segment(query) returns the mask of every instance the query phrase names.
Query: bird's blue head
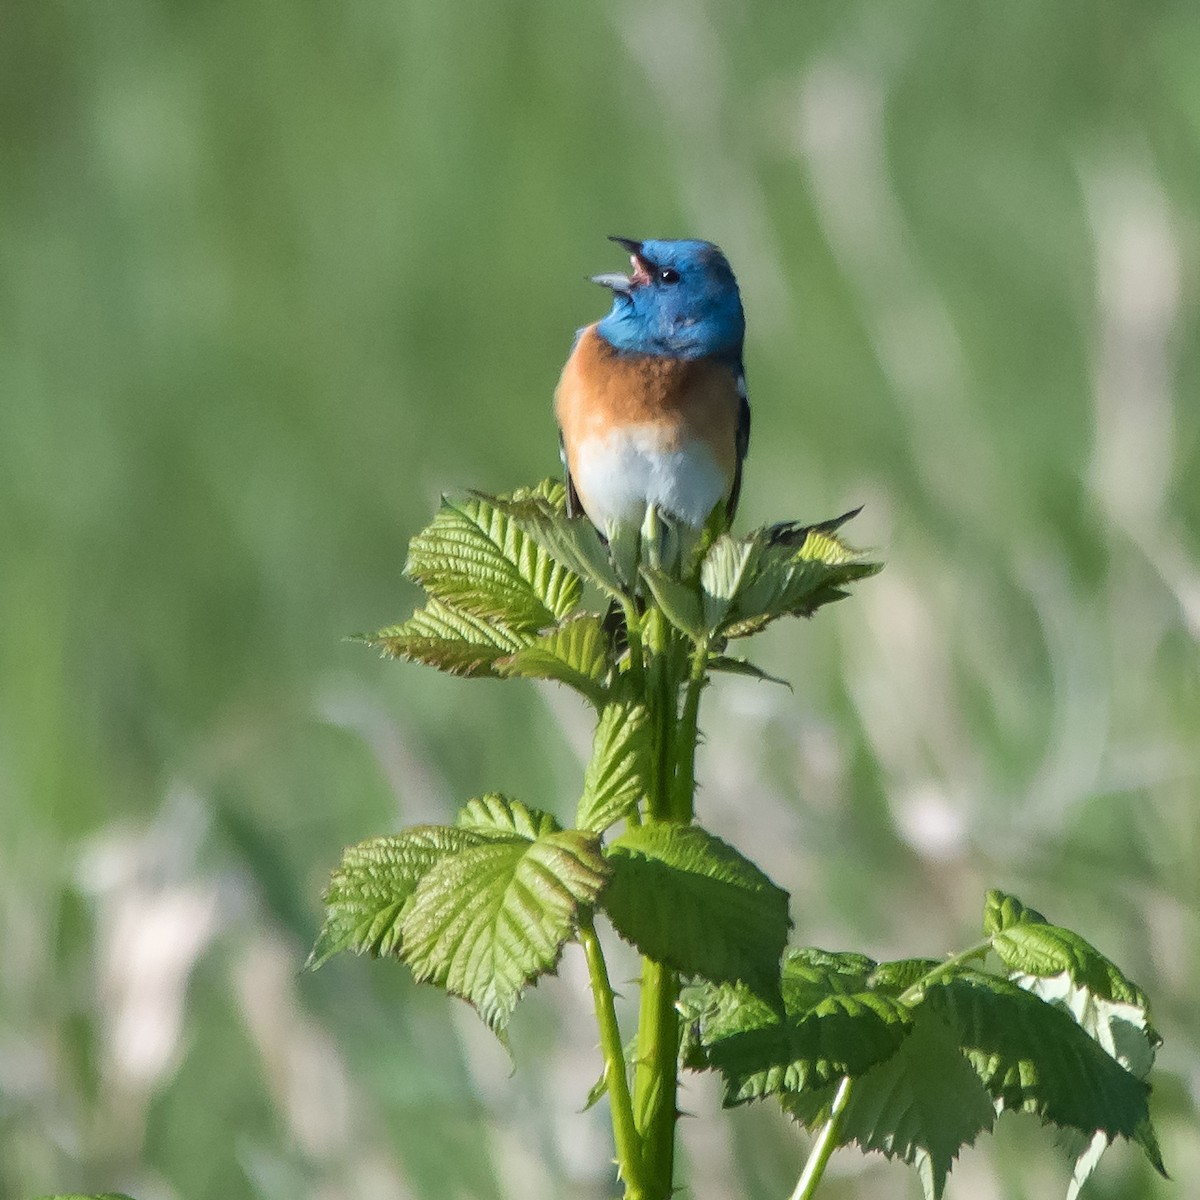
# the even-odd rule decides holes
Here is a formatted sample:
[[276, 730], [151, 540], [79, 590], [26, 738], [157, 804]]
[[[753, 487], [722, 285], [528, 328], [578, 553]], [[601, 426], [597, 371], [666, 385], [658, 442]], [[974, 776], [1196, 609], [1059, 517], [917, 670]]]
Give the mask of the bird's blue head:
[[592, 280], [612, 290], [614, 297], [613, 310], [598, 324], [598, 331], [613, 347], [626, 352], [686, 358], [717, 356], [740, 362], [744, 330], [744, 317], [737, 283], [725, 255], [712, 243], [695, 240], [653, 240], [643, 241], [614, 237], [631, 255], [632, 273], [596, 275]]

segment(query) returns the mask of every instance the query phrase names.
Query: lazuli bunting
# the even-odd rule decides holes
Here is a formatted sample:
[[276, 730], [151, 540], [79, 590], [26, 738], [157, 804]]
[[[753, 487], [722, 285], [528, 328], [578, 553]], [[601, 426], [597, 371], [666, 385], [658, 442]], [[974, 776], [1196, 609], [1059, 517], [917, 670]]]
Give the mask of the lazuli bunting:
[[720, 504], [727, 524], [736, 509], [751, 427], [742, 360], [744, 317], [738, 287], [727, 260], [717, 246], [705, 241], [612, 239], [631, 253], [632, 273], [595, 275], [592, 280], [613, 291], [613, 308], [604, 319], [579, 331], [554, 395], [571, 516], [583, 511], [602, 533], [609, 524], [641, 525], [648, 506], [689, 527], [701, 528]]

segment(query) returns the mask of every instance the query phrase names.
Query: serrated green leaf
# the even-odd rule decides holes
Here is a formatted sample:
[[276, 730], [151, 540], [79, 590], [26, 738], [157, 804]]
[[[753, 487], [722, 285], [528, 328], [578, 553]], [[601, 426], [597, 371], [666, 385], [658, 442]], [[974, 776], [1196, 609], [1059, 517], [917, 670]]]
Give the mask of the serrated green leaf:
[[985, 934], [989, 936], [1018, 924], [1029, 921], [1046, 924], [1046, 918], [1039, 912], [1026, 906], [1016, 897], [996, 889], [989, 889], [986, 894], [983, 925]]
[[700, 567], [700, 580], [702, 596], [702, 618], [706, 629], [715, 630], [722, 626], [741, 590], [752, 580], [764, 547], [763, 539], [740, 540], [725, 533], [713, 540]]
[[759, 681], [781, 685], [790, 691], [794, 690], [789, 681], [781, 677], [771, 674], [744, 658], [721, 655], [709, 659], [709, 671], [739, 675]]
[[645, 794], [650, 771], [651, 740], [648, 713], [644, 704], [618, 699], [606, 705], [599, 719], [575, 823], [581, 829], [602, 832], [631, 813]]
[[797, 527], [782, 525], [761, 529], [741, 540], [726, 534], [714, 539], [701, 566], [702, 624], [709, 630], [733, 638], [756, 632], [777, 618], [788, 615], [810, 616], [820, 607], [844, 596], [846, 585], [877, 572], [881, 568], [841, 542], [832, 532], [850, 514], [819, 526]]
[[1012, 981], [1041, 999], [1068, 1012], [1078, 1025], [1127, 1070], [1143, 1081], [1148, 1077], [1161, 1039], [1150, 1024], [1147, 1009], [1142, 1005], [1111, 1000], [1076, 982], [1067, 971], [1055, 976], [1012, 975]]
[[338, 951], [349, 950], [357, 954], [367, 953], [374, 957], [399, 953], [401, 942], [399, 915], [421, 878], [439, 860], [481, 840], [474, 832], [443, 826], [417, 826], [394, 835], [369, 839], [346, 849], [324, 895], [326, 919], [307, 963], [315, 970]]
[[[789, 546], [803, 554], [810, 545], [812, 549], [807, 551], [810, 556], [820, 557], [824, 554], [835, 561], [839, 551], [849, 558], [858, 557], [857, 552], [849, 549], [832, 537], [842, 526], [855, 517], [863, 510], [861, 505], [834, 518], [808, 525], [795, 521], [778, 522], [756, 532], [756, 536], [763, 534], [770, 545]], [[834, 541], [832, 546], [827, 545], [829, 540]]]
[[878, 964], [871, 973], [870, 986], [898, 995], [904, 992], [943, 964], [939, 960], [924, 958], [912, 958]]
[[602, 619], [595, 614], [585, 614], [568, 619], [507, 658], [496, 660], [494, 667], [498, 675], [554, 680], [566, 684], [582, 694], [598, 708], [603, 702], [606, 682], [611, 666], [611, 644]]
[[782, 993], [787, 1011], [795, 1015], [805, 1013], [829, 995], [852, 995], [866, 990], [876, 963], [866, 955], [850, 952], [834, 952], [812, 947], [789, 949], [784, 957], [781, 974]]
[[1031, 1112], [1059, 1126], [1074, 1129], [1089, 1137], [1101, 1131], [1110, 1139], [1119, 1135], [1139, 1142], [1158, 1171], [1163, 1169], [1149, 1118], [1146, 1085], [1109, 1056], [1065, 1011], [1038, 998], [1010, 981], [975, 972], [929, 986], [923, 1002], [951, 1026], [966, 1057], [998, 1104], [1010, 1110]]
[[419, 609], [404, 623], [383, 629], [362, 639], [377, 647], [387, 656], [423, 663], [455, 675], [478, 677], [496, 677], [496, 660], [509, 657], [533, 640], [532, 635], [518, 633], [497, 620], [488, 620], [454, 608], [432, 598], [423, 608]]
[[[498, 499], [475, 493], [464, 500], [445, 500], [434, 521], [411, 541], [405, 572], [436, 598], [455, 609], [486, 620], [498, 620], [515, 631], [532, 634], [572, 611], [580, 601], [581, 585], [578, 575], [559, 564], [498, 507]], [[547, 482], [534, 489], [524, 489], [502, 499], [509, 501], [535, 498], [557, 511], [564, 506], [563, 486]]]
[[727, 1107], [775, 1093], [817, 1089], [846, 1075], [858, 1076], [893, 1053], [907, 1034], [910, 1010], [892, 997], [864, 990], [872, 961], [857, 955], [832, 955], [821, 950], [789, 951], [782, 968], [783, 1009], [741, 984], [710, 985], [691, 991], [683, 1010], [693, 1021], [692, 1039], [705, 1065], [722, 1073]]
[[532, 841], [545, 835], [557, 832], [562, 828], [552, 815], [537, 809], [530, 809], [519, 801], [498, 793], [490, 793], [471, 799], [458, 814], [455, 823], [455, 827], [472, 831], [486, 837], [518, 837]]
[[1065, 972], [1074, 983], [1107, 1000], [1147, 1008], [1149, 1004], [1144, 992], [1084, 938], [1070, 930], [1039, 921], [1029, 920], [1013, 924], [994, 933], [991, 947], [1009, 970], [1032, 976], [1052, 976]]
[[642, 538], [640, 529], [629, 524], [617, 523], [606, 526], [608, 542], [609, 559], [618, 577], [626, 589], [632, 591], [637, 583], [640, 557], [642, 552]]
[[[1148, 1075], [1161, 1039], [1151, 1024], [1146, 994], [1082, 936], [1070, 930], [1049, 923], [1041, 913], [1026, 907], [1014, 897], [995, 890], [988, 892], [984, 923], [996, 954], [1010, 971], [1010, 978], [1023, 989], [1062, 1009], [1119, 1064], [1143, 1081]], [[1097, 1156], [1077, 1147], [1077, 1187], [1094, 1167]]]
[[810, 616], [823, 606], [845, 596], [844, 586], [878, 572], [880, 565], [863, 561], [827, 562], [819, 558], [804, 558], [798, 553], [779, 546], [762, 551], [753, 578], [746, 583], [730, 605], [727, 629], [740, 635], [743, 629], [758, 628], [781, 616]]
[[645, 954], [686, 974], [714, 981], [743, 980], [756, 988], [773, 991], [778, 985], [779, 961], [790, 925], [787, 894], [733, 847], [699, 827], [657, 823], [632, 828], [611, 844], [607, 854], [614, 873], [602, 903], [618, 933]]
[[820, 1087], [845, 1075], [856, 1077], [893, 1053], [908, 1033], [908, 1010], [890, 998], [871, 992], [828, 995], [803, 1016], [753, 1032], [732, 1034], [709, 1047], [709, 1060], [722, 1074], [726, 1083], [725, 1104], [734, 1104], [782, 1091], [798, 1091], [810, 1087]]
[[[876, 1151], [917, 1165], [927, 1200], [937, 1200], [943, 1193], [946, 1176], [962, 1147], [973, 1143], [979, 1133], [992, 1129], [995, 1114], [991, 1098], [961, 1053], [952, 1029], [934, 1013], [918, 1009], [910, 1032], [891, 1055], [880, 1061], [853, 1082], [850, 1097], [839, 1126], [838, 1145], [856, 1142], [866, 1151]], [[826, 1117], [834, 1086], [828, 1085], [822, 1090], [783, 1097], [784, 1108], [809, 1128]]]
[[[404, 956], [419, 980], [431, 982], [471, 1002], [492, 1030], [501, 1033], [524, 989], [542, 975], [555, 969], [564, 943], [572, 937], [580, 905], [593, 905], [609, 873], [596, 837], [576, 831], [543, 832], [533, 840], [516, 832], [507, 837], [500, 833], [440, 861], [422, 877], [401, 916]], [[531, 827], [542, 828], [535, 817]]]
[[692, 587], [671, 573], [649, 565], [643, 565], [641, 573], [656, 603], [671, 624], [695, 642], [701, 639], [709, 632], [701, 611], [700, 597]]
[[133, 1200], [133, 1198], [124, 1193], [109, 1192], [100, 1194], [60, 1194], [38, 1197], [34, 1200]]
[[521, 531], [535, 542], [561, 566], [591, 582], [611, 597], [621, 600], [625, 594], [605, 546], [592, 524], [585, 518], [568, 518], [563, 510], [543, 497], [534, 495], [515, 496], [511, 498], [497, 497], [492, 501]]
[[[826, 526], [813, 526], [808, 531], [807, 535], [796, 552], [798, 557], [803, 560], [818, 562], [831, 566], [839, 566], [862, 562], [863, 556], [861, 552], [851, 548], [834, 535], [833, 530]], [[835, 527], [841, 524], [846, 518], [839, 518], [833, 523]]]

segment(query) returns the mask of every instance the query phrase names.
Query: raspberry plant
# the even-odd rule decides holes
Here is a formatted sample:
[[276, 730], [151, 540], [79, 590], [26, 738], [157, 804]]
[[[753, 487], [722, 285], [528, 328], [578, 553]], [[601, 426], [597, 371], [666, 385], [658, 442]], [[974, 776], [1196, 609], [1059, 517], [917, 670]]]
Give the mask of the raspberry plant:
[[[385, 653], [464, 677], [552, 679], [580, 693], [596, 712], [595, 740], [572, 824], [499, 793], [471, 798], [452, 825], [413, 827], [347, 848], [325, 894], [326, 918], [310, 960], [316, 967], [341, 950], [403, 960], [417, 977], [469, 1002], [499, 1037], [528, 986], [555, 969], [566, 943], [579, 942], [586, 956], [604, 1065], [592, 1098], [608, 1096], [618, 1172], [627, 1200], [666, 1200], [673, 1192], [677, 1081], [681, 1069], [719, 1073], [727, 1107], [772, 1097], [815, 1138], [791, 1200], [812, 1197], [834, 1148], [851, 1143], [914, 1164], [928, 1200], [940, 1198], [957, 1152], [1009, 1111], [1030, 1111], [1057, 1128], [1077, 1159], [1067, 1196], [1073, 1200], [1107, 1146], [1117, 1136], [1135, 1140], [1160, 1172], [1164, 1171], [1148, 1112], [1148, 1077], [1158, 1043], [1143, 992], [1087, 941], [998, 890], [987, 893], [980, 941], [947, 959], [915, 958], [879, 963], [859, 954], [789, 946], [788, 895], [741, 853], [694, 821], [695, 755], [701, 694], [715, 672], [771, 677], [730, 648], [781, 617], [810, 616], [879, 569], [838, 536], [845, 517], [810, 527], [785, 522], [739, 537], [713, 529], [691, 540], [650, 514], [642, 530], [611, 529], [604, 540], [586, 520], [566, 517], [563, 486], [549, 482], [505, 496], [449, 501], [411, 544], [406, 569], [428, 598], [408, 620], [364, 639]], [[631, 1054], [618, 1021], [597, 914], [641, 954], [640, 1003]]]

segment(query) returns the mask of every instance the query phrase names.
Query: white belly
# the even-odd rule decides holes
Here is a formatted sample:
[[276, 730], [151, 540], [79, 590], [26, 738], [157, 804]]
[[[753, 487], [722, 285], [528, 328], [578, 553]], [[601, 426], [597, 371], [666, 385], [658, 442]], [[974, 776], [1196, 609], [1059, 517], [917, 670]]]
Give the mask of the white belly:
[[576, 449], [573, 473], [576, 485], [589, 517], [602, 529], [608, 522], [640, 526], [650, 504], [691, 526], [700, 528], [726, 493], [728, 484], [707, 445], [697, 440], [672, 450], [661, 450], [653, 427], [641, 427], [600, 438], [588, 439]]

